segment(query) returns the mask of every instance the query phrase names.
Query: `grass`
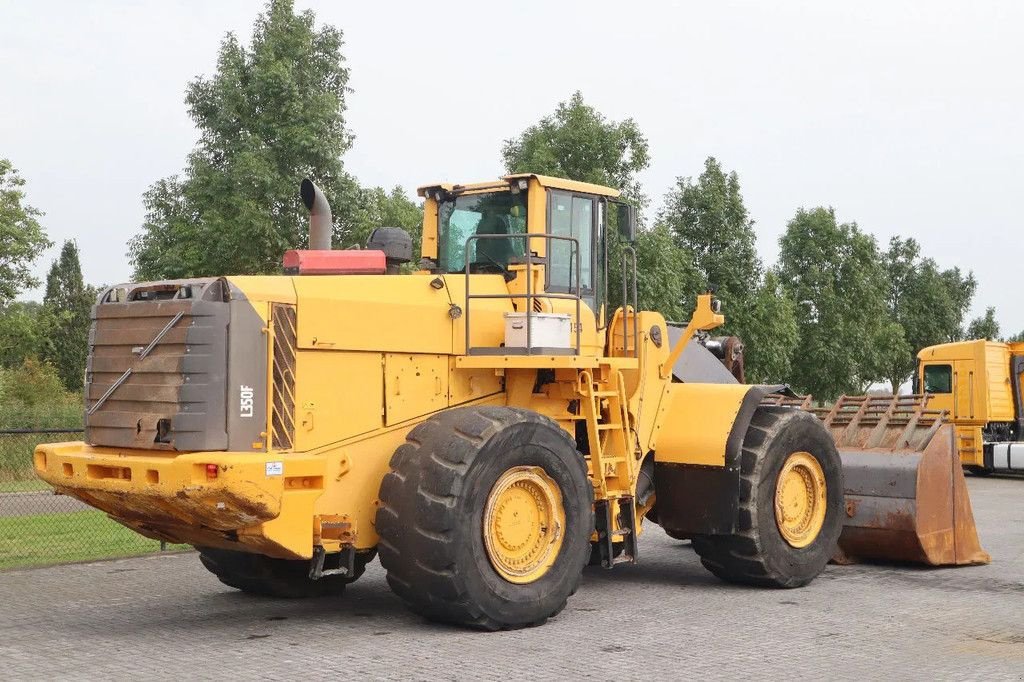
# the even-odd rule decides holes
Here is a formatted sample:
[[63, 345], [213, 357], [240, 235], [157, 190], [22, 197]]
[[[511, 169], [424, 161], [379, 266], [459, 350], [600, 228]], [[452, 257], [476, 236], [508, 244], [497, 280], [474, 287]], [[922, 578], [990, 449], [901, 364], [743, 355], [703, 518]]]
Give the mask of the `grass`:
[[[83, 511], [81, 512], [41, 514], [37, 515], [0, 518], [0, 569], [76, 562], [143, 555], [158, 552], [160, 543], [141, 536], [109, 519], [101, 511]], [[169, 550], [189, 549], [187, 545], [168, 545]]]
[[[32, 455], [36, 446], [42, 443], [79, 440], [83, 437], [80, 432], [41, 434], [0, 434], [0, 493], [33, 490], [45, 490], [47, 485], [35, 477], [32, 462]], [[80, 395], [70, 394], [59, 399], [35, 405], [26, 405], [17, 401], [0, 402], [0, 429], [51, 428], [81, 428], [83, 417], [83, 409]]]
[[4, 481], [0, 480], [0, 493], [34, 492], [50, 490], [50, 486], [43, 481], [37, 478], [22, 480]]

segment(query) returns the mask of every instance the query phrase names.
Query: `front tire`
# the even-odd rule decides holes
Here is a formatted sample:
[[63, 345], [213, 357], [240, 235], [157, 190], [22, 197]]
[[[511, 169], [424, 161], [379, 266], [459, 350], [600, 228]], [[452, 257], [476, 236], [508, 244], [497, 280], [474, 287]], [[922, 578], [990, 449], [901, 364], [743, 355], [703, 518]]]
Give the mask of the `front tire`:
[[742, 452], [739, 509], [736, 532], [731, 535], [694, 535], [692, 543], [704, 566], [719, 578], [729, 582], [779, 588], [791, 588], [805, 585], [819, 575], [835, 552], [843, 524], [844, 491], [841, 461], [832, 438], [816, 417], [807, 412], [784, 408], [760, 407], [755, 413], [744, 439]]
[[590, 552], [589, 540], [593, 529], [593, 496], [585, 461], [577, 452], [573, 441], [556, 423], [531, 411], [502, 407], [468, 407], [442, 412], [414, 428], [391, 460], [391, 469], [382, 482], [376, 527], [380, 536], [379, 551], [389, 585], [411, 610], [429, 619], [486, 630], [512, 629], [539, 624], [560, 612], [578, 585]]

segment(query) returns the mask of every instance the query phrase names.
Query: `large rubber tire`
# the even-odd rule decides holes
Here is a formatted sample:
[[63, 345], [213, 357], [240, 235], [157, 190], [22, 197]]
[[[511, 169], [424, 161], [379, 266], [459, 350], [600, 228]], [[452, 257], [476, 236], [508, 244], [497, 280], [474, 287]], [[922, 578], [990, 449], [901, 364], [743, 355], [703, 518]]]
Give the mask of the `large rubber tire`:
[[[263, 596], [282, 598], [302, 598], [340, 595], [347, 585], [360, 577], [375, 554], [374, 552], [356, 553], [354, 576], [326, 576], [314, 581], [309, 578], [310, 560], [284, 560], [243, 552], [198, 546], [201, 563], [224, 584], [247, 593]], [[329, 558], [328, 565], [334, 565]]]
[[[761, 407], [755, 413], [743, 441], [741, 467], [739, 510], [736, 533], [732, 535], [693, 536], [692, 543], [704, 566], [717, 577], [728, 582], [770, 587], [791, 588], [805, 585], [819, 575], [835, 552], [842, 529], [844, 502], [842, 464], [833, 440], [817, 418], [808, 412], [785, 408]], [[821, 467], [826, 486], [825, 517], [817, 537], [807, 547], [795, 548], [783, 538], [775, 519], [775, 492], [779, 473], [790, 454], [801, 451], [810, 453]]]
[[[577, 452], [574, 441], [554, 422], [531, 411], [502, 407], [466, 407], [440, 413], [413, 429], [391, 459], [391, 470], [382, 481], [376, 527], [380, 540], [378, 547], [391, 589], [416, 613], [429, 619], [485, 630], [513, 629], [540, 624], [560, 612], [577, 588], [590, 553], [589, 539], [593, 530], [593, 492], [584, 458]], [[565, 516], [564, 539], [551, 567], [534, 582], [519, 585], [502, 578], [491, 563], [484, 542], [483, 510], [495, 482], [508, 470], [522, 466], [538, 466], [558, 485]]]

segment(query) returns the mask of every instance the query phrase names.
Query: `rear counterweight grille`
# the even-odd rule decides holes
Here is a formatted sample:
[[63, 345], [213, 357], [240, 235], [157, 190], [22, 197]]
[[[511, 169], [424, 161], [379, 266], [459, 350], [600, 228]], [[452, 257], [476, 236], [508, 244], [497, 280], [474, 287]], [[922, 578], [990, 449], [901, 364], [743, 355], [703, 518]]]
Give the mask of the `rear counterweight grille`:
[[271, 429], [272, 433], [272, 447], [276, 449], [289, 449], [293, 447], [294, 437], [296, 341], [296, 310], [294, 305], [282, 304], [273, 304], [271, 310], [273, 333], [273, 372]]

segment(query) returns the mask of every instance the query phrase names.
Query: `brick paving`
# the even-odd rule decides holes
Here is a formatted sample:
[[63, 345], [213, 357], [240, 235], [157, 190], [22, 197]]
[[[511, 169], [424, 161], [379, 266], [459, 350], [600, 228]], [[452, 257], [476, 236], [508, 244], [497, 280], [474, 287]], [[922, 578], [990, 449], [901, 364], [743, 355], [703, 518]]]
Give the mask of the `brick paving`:
[[1024, 479], [968, 478], [983, 546], [994, 556], [991, 566], [956, 569], [918, 569], [868, 565], [830, 568], [808, 588], [784, 591], [725, 586], [703, 570], [689, 546], [668, 538], [653, 524], [642, 538], [639, 565], [587, 569], [581, 588], [563, 613], [542, 627], [506, 633], [477, 633], [428, 623], [407, 612], [389, 590], [377, 562], [339, 599], [291, 601], [249, 597], [224, 586], [202, 568], [193, 553], [0, 573], [0, 673], [6, 679], [130, 679], [161, 677], [184, 679], [276, 679], [329, 676], [333, 679], [677, 679], [688, 678], [821, 679], [1024, 680]]

